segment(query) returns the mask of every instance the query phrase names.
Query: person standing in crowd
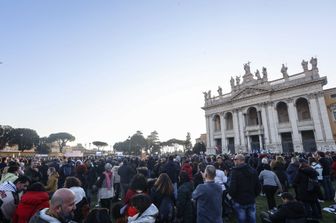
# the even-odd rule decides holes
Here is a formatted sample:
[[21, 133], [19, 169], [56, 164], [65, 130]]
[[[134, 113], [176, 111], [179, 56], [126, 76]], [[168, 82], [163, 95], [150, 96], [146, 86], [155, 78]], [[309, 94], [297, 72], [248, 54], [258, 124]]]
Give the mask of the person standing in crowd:
[[42, 174], [40, 173], [38, 168], [39, 164], [38, 161], [34, 160], [31, 160], [31, 165], [26, 169], [25, 174], [27, 176], [30, 178], [32, 183], [39, 182], [41, 182], [42, 178]]
[[92, 201], [93, 190], [95, 186], [94, 186], [97, 180], [97, 172], [95, 167], [93, 163], [90, 159], [87, 159], [85, 162], [85, 163], [87, 170], [85, 178], [87, 183], [86, 195], [89, 203], [93, 202]]
[[81, 183], [83, 189], [86, 190], [87, 190], [87, 181], [86, 179], [87, 169], [86, 165], [81, 162], [83, 161], [78, 160], [76, 161], [75, 172], [75, 177], [79, 179]]
[[75, 175], [75, 168], [73, 163], [71, 159], [72, 158], [68, 158], [68, 162], [64, 161], [65, 162], [59, 169], [59, 175], [58, 188], [62, 188], [64, 184], [66, 178]]
[[203, 184], [204, 182], [203, 176], [202, 174], [205, 170], [206, 164], [205, 166], [204, 162], [200, 162], [198, 165], [198, 169], [197, 167], [198, 170], [196, 174], [195, 174], [193, 178], [194, 188], [196, 188], [199, 184]]
[[216, 169], [216, 175], [214, 181], [222, 187], [222, 189], [223, 193], [226, 189], [225, 185], [227, 182], [227, 177], [224, 172], [224, 171], [220, 169], [220, 165], [216, 162], [214, 165]]
[[289, 186], [292, 186], [293, 184], [294, 179], [296, 175], [298, 172], [300, 163], [299, 162], [298, 158], [297, 157], [293, 157], [292, 156], [291, 161], [286, 170], [287, 178], [288, 178]]
[[144, 194], [138, 194], [132, 198], [130, 202], [132, 206], [136, 208], [138, 210], [138, 214], [132, 217], [128, 217], [128, 223], [155, 223], [157, 215], [158, 215], [158, 211], [157, 207], [154, 204], [153, 205], [149, 196]]
[[124, 203], [127, 207], [125, 212], [126, 216], [134, 216], [137, 212], [137, 210], [132, 207], [131, 206], [129, 202], [132, 198], [132, 197], [136, 195], [136, 194], [147, 193], [147, 182], [145, 176], [142, 174], [137, 174], [135, 175], [134, 175], [130, 182], [128, 190], [125, 196]]
[[81, 182], [78, 178], [74, 177], [67, 177], [65, 181], [64, 188], [67, 188], [74, 192], [75, 196], [75, 200], [76, 210], [74, 211], [74, 215], [73, 220], [80, 223], [84, 219], [85, 219], [88, 213], [90, 208], [88, 202], [86, 198], [86, 195], [84, 190], [81, 186]]
[[233, 202], [233, 207], [237, 213], [238, 223], [256, 223], [256, 203], [255, 199], [260, 193], [261, 189], [257, 173], [256, 171], [245, 163], [245, 158], [243, 154], [239, 154], [234, 157], [235, 166], [231, 172], [230, 182], [228, 192], [232, 198]]
[[193, 190], [193, 186], [191, 182], [190, 181], [188, 174], [186, 172], [182, 171], [179, 176], [179, 181], [180, 185], [178, 189], [178, 194], [176, 202], [177, 213], [177, 217], [180, 221], [178, 222], [183, 223], [192, 223], [194, 219], [194, 216], [192, 203], [191, 198]]
[[317, 152], [317, 159], [323, 169], [322, 174], [322, 185], [324, 192], [324, 200], [327, 201], [332, 201], [334, 197], [335, 191], [332, 185], [331, 180], [331, 170], [332, 160], [326, 157], [324, 152]]
[[37, 182], [30, 185], [25, 193], [23, 194], [14, 214], [13, 218], [12, 223], [27, 223], [34, 214], [42, 209], [47, 208], [49, 208], [49, 196], [47, 192], [45, 191], [44, 186], [39, 182]]
[[313, 157], [309, 157], [308, 162], [309, 160], [309, 165], [318, 173], [317, 178], [318, 182], [322, 185], [323, 175], [323, 169], [319, 162], [317, 162], [317, 160]]
[[120, 177], [121, 194], [122, 200], [124, 200], [129, 186], [129, 184], [132, 178], [136, 173], [136, 169], [132, 168], [132, 166], [128, 164], [128, 162], [126, 158], [125, 160], [124, 158], [123, 163], [120, 167], [119, 166], [118, 173]]
[[61, 188], [56, 191], [53, 195], [50, 202], [50, 208], [45, 208], [38, 212], [30, 219], [29, 223], [64, 223], [68, 222], [73, 219], [75, 208], [76, 210], [75, 200], [75, 196], [74, 192], [69, 189], [65, 188]]
[[190, 164], [190, 162], [187, 158], [183, 163], [181, 167], [180, 173], [181, 172], [186, 172], [188, 175], [190, 180], [192, 180], [193, 175], [192, 172], [193, 172], [192, 167]]
[[112, 166], [110, 163], [106, 163], [105, 166], [105, 170], [99, 177], [96, 184], [99, 189], [98, 190], [98, 199], [100, 202], [101, 207], [106, 208], [110, 211], [111, 209], [111, 205], [112, 199], [114, 196], [113, 181]]
[[114, 201], [118, 201], [120, 197], [121, 192], [120, 185], [120, 177], [118, 173], [118, 170], [120, 166], [119, 167], [119, 162], [115, 163], [118, 165], [114, 165], [112, 169], [113, 179], [114, 185], [113, 185], [115, 193], [114, 200]]
[[269, 165], [265, 165], [264, 168], [265, 169], [261, 171], [259, 175], [259, 179], [262, 183], [262, 190], [263, 192], [266, 196], [268, 205], [268, 209], [270, 210], [276, 207], [275, 195], [277, 191], [283, 192], [282, 191], [282, 186], [277, 176], [271, 169]]
[[262, 158], [260, 163], [258, 163], [257, 170], [256, 168], [258, 174], [265, 169], [265, 166], [269, 166], [268, 158], [266, 157], [264, 157]]
[[152, 199], [155, 206], [159, 208], [159, 211], [158, 222], [162, 223], [171, 222], [175, 214], [174, 210], [175, 200], [173, 185], [170, 178], [166, 173], [162, 173], [158, 178], [155, 183], [151, 190], [150, 195]]
[[45, 185], [47, 184], [48, 176], [48, 170], [49, 168], [47, 164], [46, 165], [46, 161], [42, 160], [41, 163], [41, 164], [38, 169], [39, 169], [39, 171], [41, 174], [41, 183]]
[[307, 161], [303, 159], [300, 159], [300, 167], [298, 173], [294, 179], [293, 186], [296, 187], [296, 199], [304, 204], [306, 212], [307, 217], [320, 219], [322, 217], [321, 208], [318, 199], [323, 199], [320, 187], [317, 181], [317, 177], [318, 173], [314, 169], [308, 165]]
[[177, 185], [178, 177], [180, 170], [180, 168], [176, 162], [174, 162], [174, 156], [170, 155], [168, 159], [168, 162], [163, 166], [162, 173], [166, 173], [169, 177], [173, 185], [175, 199], [177, 199]]
[[23, 175], [19, 177], [13, 182], [8, 181], [0, 185], [0, 222], [4, 223], [9, 222], [12, 218], [16, 208], [19, 202], [19, 193], [25, 190], [26, 190], [30, 183], [30, 178], [24, 175]]
[[270, 165], [271, 167], [271, 168], [277, 176], [282, 186], [282, 190], [285, 192], [289, 191], [288, 190], [288, 181], [286, 173], [286, 165], [285, 167], [286, 162], [282, 156], [276, 156], [276, 159], [271, 161]]
[[18, 178], [18, 174], [19, 166], [17, 165], [12, 165], [7, 168], [7, 172], [4, 174], [3, 175], [0, 181], [0, 185], [1, 184], [8, 181], [13, 182]]
[[208, 165], [205, 169], [203, 176], [205, 180], [204, 184], [199, 184], [192, 194], [192, 199], [197, 202], [197, 223], [223, 223], [222, 216], [222, 187], [215, 183], [214, 179], [216, 175], [216, 168], [212, 165]]
[[58, 179], [59, 175], [54, 167], [49, 167], [47, 172], [48, 174], [48, 179], [47, 184], [45, 188], [45, 189], [50, 196], [51, 197], [53, 193], [57, 190], [58, 183]]

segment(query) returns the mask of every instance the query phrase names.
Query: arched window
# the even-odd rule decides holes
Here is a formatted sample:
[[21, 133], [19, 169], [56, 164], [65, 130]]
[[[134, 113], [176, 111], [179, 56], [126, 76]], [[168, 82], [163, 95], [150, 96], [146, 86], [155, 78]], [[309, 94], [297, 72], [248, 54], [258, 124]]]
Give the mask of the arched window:
[[277, 105], [276, 110], [277, 108], [278, 119], [279, 123], [288, 123], [289, 121], [288, 109], [287, 104], [283, 102], [279, 102]]
[[221, 130], [221, 126], [220, 119], [219, 115], [215, 115], [214, 118], [214, 124], [215, 130], [214, 128], [215, 132], [217, 131], [220, 131]]
[[309, 105], [307, 99], [303, 98], [299, 98], [296, 102], [296, 107], [298, 116], [298, 120], [301, 121], [306, 120], [310, 120], [311, 118], [309, 107]]
[[231, 112], [228, 112], [225, 117], [226, 121], [226, 130], [232, 130], [233, 128], [233, 117]]
[[247, 114], [247, 125], [250, 126], [254, 126], [259, 124], [258, 117], [257, 109], [254, 107], [252, 107], [248, 109]]

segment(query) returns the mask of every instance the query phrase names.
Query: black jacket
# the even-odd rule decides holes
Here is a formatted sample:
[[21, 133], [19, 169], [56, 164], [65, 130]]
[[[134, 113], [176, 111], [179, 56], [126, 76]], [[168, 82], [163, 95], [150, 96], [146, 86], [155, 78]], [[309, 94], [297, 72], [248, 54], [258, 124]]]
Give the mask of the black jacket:
[[243, 164], [233, 168], [231, 174], [229, 187], [228, 192], [234, 201], [242, 205], [253, 204], [255, 203], [255, 198], [260, 194], [261, 188], [256, 170], [255, 170], [248, 165], [247, 164]]
[[180, 170], [179, 166], [174, 161], [170, 160], [164, 165], [164, 166], [162, 170], [162, 173], [167, 173], [167, 174], [170, 178], [172, 182], [173, 183], [177, 183], [178, 179], [178, 175]]
[[123, 184], [129, 184], [132, 178], [136, 173], [136, 170], [129, 165], [128, 164], [125, 164], [121, 165], [118, 169], [118, 173], [120, 177], [120, 183]]
[[183, 219], [182, 222], [185, 223], [192, 223], [194, 214], [193, 212], [192, 203], [191, 199], [193, 190], [193, 186], [191, 182], [185, 182], [185, 183], [181, 185], [178, 189], [178, 196], [176, 202], [177, 211], [177, 215], [178, 217]]
[[315, 201], [319, 198], [322, 199], [322, 195], [320, 187], [317, 184], [317, 187], [313, 190], [315, 191], [307, 191], [309, 178], [312, 179], [317, 179], [317, 175], [318, 175], [317, 171], [310, 167], [306, 167], [304, 168], [300, 168], [293, 182], [293, 185], [296, 189], [296, 196], [297, 200], [305, 202], [310, 202]]
[[270, 215], [270, 218], [272, 222], [277, 223], [285, 223], [286, 219], [293, 219], [304, 218], [305, 216], [305, 210], [304, 205], [300, 202], [296, 201], [292, 201], [290, 202], [289, 202], [280, 206], [279, 207], [279, 208], [275, 213]]

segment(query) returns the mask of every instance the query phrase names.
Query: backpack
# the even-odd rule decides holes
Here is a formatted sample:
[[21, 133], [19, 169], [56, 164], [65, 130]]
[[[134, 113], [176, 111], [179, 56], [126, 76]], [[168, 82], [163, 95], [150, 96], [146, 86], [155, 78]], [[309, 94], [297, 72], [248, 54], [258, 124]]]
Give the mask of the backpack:
[[173, 200], [169, 197], [168, 196], [164, 196], [159, 206], [159, 212], [157, 220], [162, 223], [163, 222], [173, 222], [173, 220], [175, 216], [175, 211], [174, 204]]

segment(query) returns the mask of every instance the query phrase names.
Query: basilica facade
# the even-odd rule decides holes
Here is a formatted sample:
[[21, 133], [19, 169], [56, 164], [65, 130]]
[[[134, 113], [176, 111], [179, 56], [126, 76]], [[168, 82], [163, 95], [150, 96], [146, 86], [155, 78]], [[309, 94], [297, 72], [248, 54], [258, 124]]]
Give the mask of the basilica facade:
[[303, 60], [301, 64], [304, 71], [290, 76], [287, 72], [287, 67], [283, 64], [281, 70], [283, 77], [280, 79], [269, 81], [268, 79], [267, 68], [262, 68], [261, 74], [258, 70], [252, 75], [249, 62], [244, 65], [245, 73], [240, 81], [240, 75], [235, 78], [231, 77], [231, 92], [224, 95], [220, 86], [215, 97], [211, 95], [211, 91], [203, 92], [204, 96], [204, 105], [202, 108], [205, 112], [206, 121], [207, 143], [207, 152], [212, 153], [221, 152], [225, 153], [254, 152], [266, 151], [278, 153], [297, 152], [312, 152], [317, 150], [326, 151], [334, 150], [336, 147], [329, 121], [328, 113], [324, 96], [323, 86], [327, 84], [327, 78], [319, 75], [316, 58], [311, 58], [309, 68], [308, 61]]

